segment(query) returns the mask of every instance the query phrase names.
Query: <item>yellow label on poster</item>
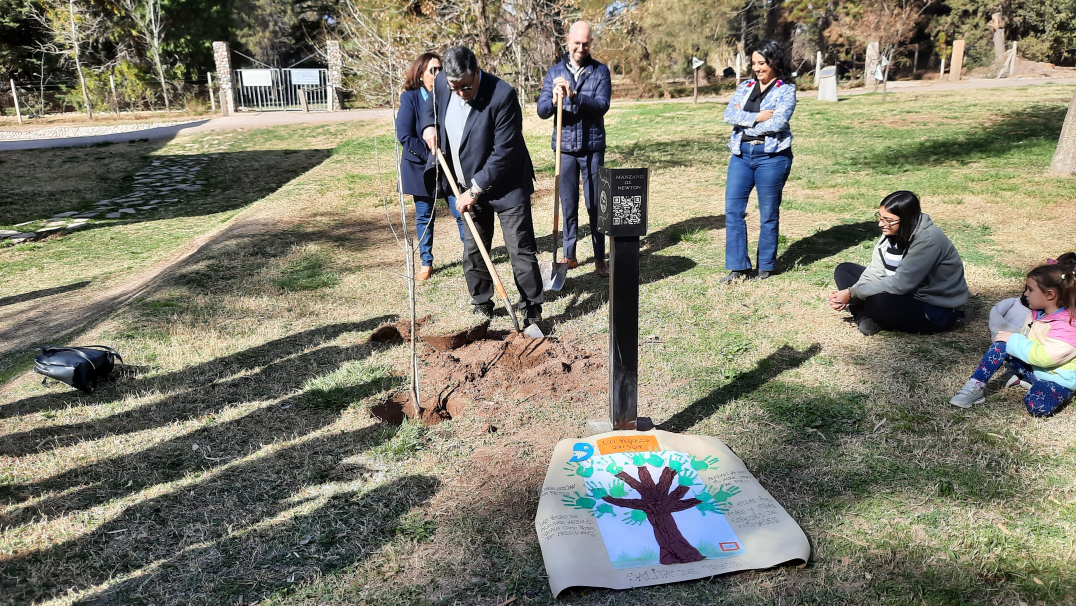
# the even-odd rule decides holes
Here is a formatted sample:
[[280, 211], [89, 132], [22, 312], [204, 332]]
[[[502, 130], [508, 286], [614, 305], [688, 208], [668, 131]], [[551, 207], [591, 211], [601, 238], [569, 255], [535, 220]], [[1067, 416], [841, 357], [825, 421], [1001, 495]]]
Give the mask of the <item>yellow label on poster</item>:
[[620, 435], [597, 440], [598, 449], [600, 454], [604, 455], [618, 453], [659, 451], [660, 449], [656, 437], [652, 435], [642, 435], [636, 436]]

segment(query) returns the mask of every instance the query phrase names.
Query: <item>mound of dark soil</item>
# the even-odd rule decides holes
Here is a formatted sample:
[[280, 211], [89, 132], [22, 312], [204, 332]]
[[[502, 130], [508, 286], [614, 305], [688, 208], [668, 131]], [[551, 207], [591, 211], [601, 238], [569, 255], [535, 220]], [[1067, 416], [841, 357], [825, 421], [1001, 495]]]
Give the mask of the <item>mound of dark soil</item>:
[[604, 353], [577, 342], [564, 342], [556, 338], [532, 339], [522, 334], [489, 332], [487, 336], [452, 350], [438, 351], [427, 348], [420, 354], [425, 364], [421, 372], [423, 411], [417, 415], [408, 392], [400, 393], [371, 409], [373, 415], [387, 422], [400, 423], [404, 417], [421, 418], [424, 423], [430, 424], [456, 417], [476, 402], [495, 400], [531, 401], [538, 403], [557, 401], [589, 401], [606, 398], [608, 391], [608, 368]]

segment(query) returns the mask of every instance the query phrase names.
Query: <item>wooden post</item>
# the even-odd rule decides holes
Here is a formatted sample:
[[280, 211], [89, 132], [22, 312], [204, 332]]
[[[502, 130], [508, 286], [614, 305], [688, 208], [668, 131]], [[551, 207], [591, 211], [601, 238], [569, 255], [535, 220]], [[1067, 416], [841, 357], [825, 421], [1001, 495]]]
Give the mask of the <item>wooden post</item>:
[[298, 90], [298, 95], [301, 107], [303, 113], [309, 113], [309, 109], [305, 89], [300, 87]]
[[939, 80], [943, 80], [945, 73], [945, 59], [944, 54], [941, 58], [941, 64], [939, 76]]
[[219, 92], [220, 98], [220, 107], [221, 115], [225, 117], [229, 115], [227, 93], [222, 87]]
[[698, 89], [698, 67], [693, 70], [694, 74], [693, 99], [693, 105], [697, 105]]
[[1015, 75], [1018, 59], [1017, 52], [1017, 42], [1014, 40], [1012, 50], [1012, 57], [1010, 61], [1010, 67], [1009, 71], [1010, 75]]
[[913, 61], [913, 79], [915, 73], [917, 70], [919, 50], [919, 45], [917, 44], [915, 49]]
[[954, 41], [950, 71], [950, 81], [955, 82], [959, 81], [961, 77], [962, 65], [964, 56], [965, 42], [964, 40], [956, 40]]
[[216, 102], [214, 93], [213, 89], [212, 76], [212, 72], [207, 72], [208, 95], [211, 102], [211, 113], [216, 113]]
[[816, 58], [814, 74], [814, 84], [817, 86], [819, 83], [819, 79], [820, 77], [819, 72], [821, 71], [823, 59], [821, 51], [816, 51]]
[[112, 110], [114, 117], [118, 118], [118, 99], [115, 84], [114, 77], [111, 73], [109, 76], [110, 81], [111, 95], [111, 102]]
[[19, 125], [23, 125], [17, 92], [14, 83], [13, 78], [10, 81], [11, 90], [17, 117]]

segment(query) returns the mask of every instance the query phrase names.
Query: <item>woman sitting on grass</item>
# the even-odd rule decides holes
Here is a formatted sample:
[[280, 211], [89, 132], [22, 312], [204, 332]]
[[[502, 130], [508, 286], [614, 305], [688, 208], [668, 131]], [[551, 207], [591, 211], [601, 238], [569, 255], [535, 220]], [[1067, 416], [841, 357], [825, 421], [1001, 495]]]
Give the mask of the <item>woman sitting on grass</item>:
[[1000, 331], [971, 378], [950, 401], [951, 405], [966, 408], [985, 401], [985, 384], [1004, 362], [1009, 368], [1016, 377], [1032, 385], [1024, 400], [1028, 411], [1032, 416], [1050, 416], [1071, 396], [1076, 386], [1076, 329], [1073, 312], [1076, 308], [1076, 279], [1071, 268], [1058, 264], [1038, 266], [1027, 275], [1025, 296], [1031, 312], [1026, 319], [1027, 326], [1020, 332]]
[[969, 297], [962, 261], [953, 244], [921, 209], [918, 197], [910, 191], [896, 191], [885, 197], [875, 215], [884, 234], [875, 247], [870, 264], [866, 267], [852, 263], [843, 263], [837, 266], [833, 277], [839, 290], [830, 294], [829, 303], [834, 310], [849, 310], [863, 335], [871, 336], [883, 329], [915, 333], [937, 333], [951, 328], [963, 313], [959, 309]]

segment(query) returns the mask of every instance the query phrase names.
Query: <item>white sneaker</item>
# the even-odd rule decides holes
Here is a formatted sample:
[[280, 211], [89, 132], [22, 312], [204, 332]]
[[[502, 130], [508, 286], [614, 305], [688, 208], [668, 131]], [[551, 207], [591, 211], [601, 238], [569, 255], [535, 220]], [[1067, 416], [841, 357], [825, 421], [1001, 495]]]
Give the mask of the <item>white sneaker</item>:
[[965, 384], [949, 402], [952, 405], [962, 408], [970, 408], [975, 404], [979, 404], [985, 402], [985, 397], [984, 386], [974, 379], [970, 379]]

